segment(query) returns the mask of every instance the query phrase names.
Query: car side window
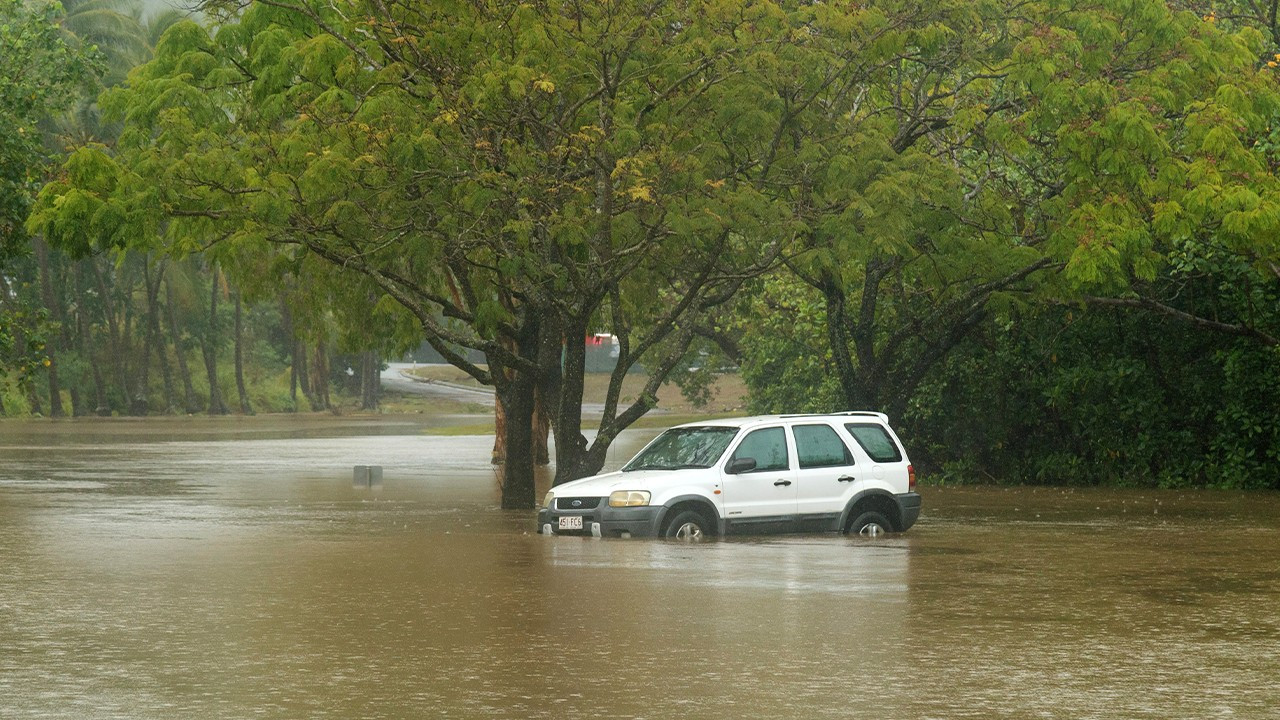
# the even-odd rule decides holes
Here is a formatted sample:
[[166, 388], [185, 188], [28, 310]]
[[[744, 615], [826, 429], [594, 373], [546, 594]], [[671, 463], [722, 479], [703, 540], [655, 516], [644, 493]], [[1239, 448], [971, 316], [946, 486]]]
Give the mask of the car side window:
[[800, 469], [845, 466], [854, 464], [852, 454], [833, 428], [825, 424], [797, 425], [792, 428], [796, 443], [799, 465]]
[[789, 459], [784, 430], [779, 427], [756, 430], [747, 435], [735, 451], [731, 460], [753, 458], [756, 462], [755, 472], [785, 470], [789, 469]]
[[902, 455], [900, 449], [881, 425], [868, 423], [851, 423], [845, 425], [845, 429], [849, 432], [873, 461], [878, 462], [898, 462], [902, 460]]

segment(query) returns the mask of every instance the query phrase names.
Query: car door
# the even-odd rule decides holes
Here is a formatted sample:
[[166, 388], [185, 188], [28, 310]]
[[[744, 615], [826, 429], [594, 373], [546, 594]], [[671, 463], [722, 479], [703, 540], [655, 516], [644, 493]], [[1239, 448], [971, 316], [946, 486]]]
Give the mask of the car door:
[[797, 489], [797, 512], [803, 530], [835, 530], [841, 514], [852, 495], [862, 468], [855, 463], [854, 455], [837, 430], [826, 422], [797, 423], [790, 428], [795, 442], [797, 461], [796, 481]]
[[[731, 531], [742, 532], [777, 531], [791, 529], [796, 515], [796, 486], [787, 436], [784, 428], [780, 425], [752, 430], [739, 441], [722, 468], [722, 494], [727, 528]], [[735, 461], [753, 459], [756, 466], [737, 472], [729, 472]]]

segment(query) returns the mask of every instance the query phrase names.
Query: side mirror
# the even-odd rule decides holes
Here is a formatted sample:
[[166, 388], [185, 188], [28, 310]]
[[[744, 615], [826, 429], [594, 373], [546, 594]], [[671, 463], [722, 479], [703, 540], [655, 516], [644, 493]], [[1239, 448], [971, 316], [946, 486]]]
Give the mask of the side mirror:
[[745, 457], [732, 460], [728, 465], [726, 469], [727, 474], [739, 474], [751, 471], [757, 467], [757, 463], [755, 459], [750, 457]]

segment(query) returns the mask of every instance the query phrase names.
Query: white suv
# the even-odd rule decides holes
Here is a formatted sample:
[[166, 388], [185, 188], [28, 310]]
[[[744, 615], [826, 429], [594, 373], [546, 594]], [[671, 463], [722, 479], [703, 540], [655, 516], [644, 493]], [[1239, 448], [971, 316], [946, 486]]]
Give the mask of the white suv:
[[783, 415], [716, 420], [673, 427], [658, 436], [619, 471], [561, 484], [547, 494], [538, 516], [540, 533], [619, 537], [654, 536], [699, 540], [711, 535], [768, 532], [831, 531], [871, 535], [909, 529], [920, 515], [920, 497], [915, 491], [915, 473], [884, 413], [849, 412], [830, 415]]

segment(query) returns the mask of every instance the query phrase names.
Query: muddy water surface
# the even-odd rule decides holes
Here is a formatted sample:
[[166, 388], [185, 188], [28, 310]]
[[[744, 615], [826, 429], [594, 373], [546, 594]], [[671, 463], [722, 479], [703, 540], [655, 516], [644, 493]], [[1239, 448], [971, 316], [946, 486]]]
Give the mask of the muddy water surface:
[[[1274, 718], [1280, 702], [1280, 497], [1264, 494], [926, 488], [923, 519], [911, 532], [879, 541], [817, 535], [686, 544], [538, 537], [530, 513], [500, 511], [486, 437], [427, 434], [450, 420], [248, 419], [0, 423], [0, 718], [535, 718], [597, 716], [623, 718]], [[357, 463], [384, 466], [381, 489], [353, 488], [350, 468]], [[614, 467], [653, 432], [638, 431], [619, 442]]]

